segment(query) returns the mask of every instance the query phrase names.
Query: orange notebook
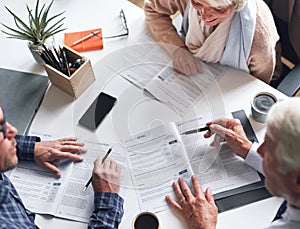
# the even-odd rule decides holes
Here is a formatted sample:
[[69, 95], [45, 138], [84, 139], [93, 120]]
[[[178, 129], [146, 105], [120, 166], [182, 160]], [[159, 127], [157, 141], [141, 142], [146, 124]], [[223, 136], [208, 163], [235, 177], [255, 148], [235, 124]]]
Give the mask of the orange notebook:
[[[103, 49], [102, 29], [100, 28], [95, 29], [89, 30], [76, 32], [66, 33], [64, 35], [64, 44], [79, 52], [86, 51], [94, 50]], [[94, 32], [99, 31], [100, 29], [100, 32], [94, 36], [91, 37], [78, 43], [78, 44], [72, 46], [73, 43], [93, 33]]]

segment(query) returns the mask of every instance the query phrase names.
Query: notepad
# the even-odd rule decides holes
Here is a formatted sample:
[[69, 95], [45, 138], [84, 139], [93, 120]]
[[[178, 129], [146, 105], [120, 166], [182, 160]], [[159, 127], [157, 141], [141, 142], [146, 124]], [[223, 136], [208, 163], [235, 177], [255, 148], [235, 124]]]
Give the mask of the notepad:
[[[95, 29], [75, 32], [65, 33], [64, 36], [64, 44], [79, 52], [95, 50], [103, 49], [102, 29], [101, 28], [97, 28]], [[101, 31], [94, 36], [93, 36], [77, 44], [72, 46], [73, 43], [99, 30]]]

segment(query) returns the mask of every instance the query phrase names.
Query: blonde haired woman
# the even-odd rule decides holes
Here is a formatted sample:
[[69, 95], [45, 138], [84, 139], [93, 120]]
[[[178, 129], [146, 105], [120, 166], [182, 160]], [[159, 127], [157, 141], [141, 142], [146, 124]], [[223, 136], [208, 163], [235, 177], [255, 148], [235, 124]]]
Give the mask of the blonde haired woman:
[[[164, 46], [173, 58], [173, 68], [178, 72], [188, 75], [194, 74], [202, 71], [199, 63], [198, 58], [206, 62], [219, 63], [243, 70], [253, 75], [264, 82], [269, 83], [274, 73], [276, 62], [276, 54], [275, 47], [279, 38], [277, 32], [272, 15], [267, 5], [261, 0], [153, 0], [145, 0], [144, 8], [146, 16], [146, 21], [152, 35], [156, 41], [163, 43], [170, 44], [170, 46]], [[179, 11], [183, 15], [182, 32], [182, 36], [179, 35], [176, 29], [173, 25], [170, 16]]]

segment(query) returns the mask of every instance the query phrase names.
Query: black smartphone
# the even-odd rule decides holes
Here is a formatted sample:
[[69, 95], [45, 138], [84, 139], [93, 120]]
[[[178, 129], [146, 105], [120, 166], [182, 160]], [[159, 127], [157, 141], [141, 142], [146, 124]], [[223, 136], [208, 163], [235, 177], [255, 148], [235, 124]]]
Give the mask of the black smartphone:
[[105, 93], [101, 92], [93, 102], [84, 114], [79, 120], [79, 124], [91, 130], [95, 130], [99, 125], [101, 122], [110, 111], [113, 107], [117, 100], [116, 98], [112, 96]]

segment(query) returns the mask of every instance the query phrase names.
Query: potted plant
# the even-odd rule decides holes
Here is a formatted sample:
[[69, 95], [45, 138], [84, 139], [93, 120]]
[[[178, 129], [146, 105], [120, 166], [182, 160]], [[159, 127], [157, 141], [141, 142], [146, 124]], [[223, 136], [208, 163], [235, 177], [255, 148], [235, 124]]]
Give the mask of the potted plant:
[[28, 12], [28, 21], [27, 23], [10, 10], [9, 8], [5, 6], [7, 10], [13, 17], [16, 27], [17, 28], [13, 28], [1, 23], [8, 31], [0, 30], [4, 33], [9, 36], [6, 38], [11, 38], [23, 40], [28, 40], [28, 46], [37, 62], [41, 63], [43, 62], [38, 53], [42, 45], [51, 46], [54, 41], [54, 35], [66, 29], [62, 28], [65, 17], [60, 17], [65, 11], [50, 17], [48, 14], [54, 0], [46, 7], [46, 3], [39, 9], [39, 0], [37, 0], [34, 12], [26, 3], [26, 7]]

